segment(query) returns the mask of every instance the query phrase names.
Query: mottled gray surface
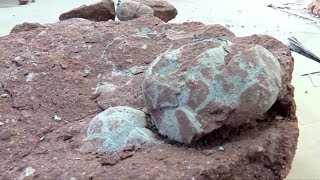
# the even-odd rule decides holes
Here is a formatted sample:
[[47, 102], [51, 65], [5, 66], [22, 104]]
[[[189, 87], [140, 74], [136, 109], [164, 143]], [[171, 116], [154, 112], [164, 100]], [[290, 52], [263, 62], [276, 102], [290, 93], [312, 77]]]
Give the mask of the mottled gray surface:
[[238, 126], [242, 124], [261, 117], [275, 102], [281, 88], [281, 71], [279, 62], [270, 52], [261, 46], [256, 45], [234, 44], [224, 40], [214, 38], [212, 39], [199, 40], [182, 46], [178, 48], [170, 48], [158, 57], [148, 68], [143, 85], [143, 94], [146, 105], [152, 116], [153, 122], [156, 126], [161, 134], [166, 135], [170, 138], [180, 142], [189, 143], [198, 138], [203, 136], [224, 125]]
[[118, 19], [122, 21], [130, 20], [143, 16], [153, 16], [154, 14], [154, 12], [152, 8], [140, 2], [132, 1], [127, 1], [123, 2], [120, 2], [116, 9], [116, 14]]
[[157, 142], [152, 133], [149, 129], [145, 128], [146, 124], [146, 118], [144, 112], [135, 109], [130, 107], [124, 106], [118, 106], [116, 107], [112, 107], [100, 113], [95, 117], [92, 120], [87, 131], [87, 139], [93, 141], [96, 147], [99, 151], [106, 152], [113, 152], [118, 151], [128, 146], [133, 145], [139, 145], [143, 143], [148, 143], [146, 144]]
[[176, 8], [166, 0], [132, 0], [135, 1], [140, 2], [152, 8], [154, 12], [154, 16], [157, 17], [165, 22], [167, 22], [173, 19], [177, 16], [178, 13]]
[[123, 0], [119, 1], [118, 6], [116, 12], [118, 19], [122, 21], [128, 20], [143, 16], [145, 15], [158, 17], [160, 19], [165, 22], [167, 22], [175, 18], [178, 13], [176, 8], [171, 4], [165, 0]]

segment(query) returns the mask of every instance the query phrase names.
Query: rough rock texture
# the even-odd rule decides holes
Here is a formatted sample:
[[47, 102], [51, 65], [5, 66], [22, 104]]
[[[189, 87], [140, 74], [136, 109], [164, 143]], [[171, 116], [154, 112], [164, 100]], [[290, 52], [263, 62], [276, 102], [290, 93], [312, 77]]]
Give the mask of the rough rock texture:
[[64, 20], [72, 18], [82, 18], [94, 21], [106, 21], [110, 19], [114, 20], [115, 18], [115, 8], [114, 1], [112, 0], [102, 0], [102, 1], [91, 5], [85, 6], [87, 5], [83, 5], [75, 9], [69, 11], [60, 15], [59, 20]]
[[311, 13], [317, 16], [320, 16], [320, 0], [311, 0], [313, 1], [309, 4], [308, 9]]
[[33, 30], [39, 28], [45, 28], [45, 26], [38, 23], [32, 23], [24, 22], [24, 23], [16, 25], [17, 26], [14, 26], [10, 33], [18, 33], [20, 32]]
[[164, 0], [134, 0], [142, 3], [152, 8], [154, 12], [154, 16], [157, 17], [165, 22], [167, 22], [175, 18], [178, 13], [176, 8], [171, 4], [168, 1]]
[[[269, 36], [259, 35], [237, 38], [227, 29], [218, 25], [207, 26], [201, 23], [193, 22], [178, 24], [167, 24], [159, 19], [147, 17], [124, 22], [95, 22], [86, 20], [72, 19], [48, 25], [45, 29], [38, 28], [30, 31], [11, 34], [0, 38], [0, 105], [0, 122], [5, 122], [0, 128], [11, 129], [13, 133], [9, 140], [1, 141], [0, 150], [0, 179], [14, 179], [32, 168], [34, 173], [27, 177], [31, 179], [69, 179], [73, 177], [77, 179], [153, 179], [157, 178], [164, 179], [242, 179], [283, 179], [289, 171], [296, 147], [298, 131], [292, 87], [290, 83], [293, 66], [293, 60], [289, 50], [284, 44]], [[198, 143], [187, 146], [172, 142], [162, 137], [166, 143], [139, 147], [131, 147], [116, 153], [97, 153], [91, 143], [85, 140], [87, 128], [92, 118], [109, 107], [118, 106], [128, 106], [140, 110], [144, 108], [141, 87], [145, 70], [150, 63], [169, 48], [173, 49], [197, 40], [209, 39], [215, 37], [222, 37], [236, 43], [255, 44], [260, 45], [269, 50], [280, 62], [282, 73], [282, 88], [277, 100], [261, 121], [254, 122], [235, 128], [224, 126], [213, 133], [201, 139]], [[54, 120], [55, 115], [62, 118], [59, 122]], [[149, 122], [148, 127], [154, 130]]]
[[104, 111], [98, 114], [90, 123], [87, 133], [87, 139], [95, 142], [95, 146], [99, 151], [106, 152], [111, 152], [120, 151], [129, 146], [139, 146], [146, 143], [147, 144], [154, 143], [157, 141], [152, 133], [149, 129], [145, 128], [147, 124], [146, 119], [145, 113], [130, 107], [122, 106], [118, 106], [116, 107], [111, 107]]
[[154, 14], [154, 12], [152, 8], [140, 2], [132, 1], [127, 1], [123, 2], [119, 2], [116, 11], [117, 18], [121, 21], [131, 20], [139, 17], [146, 16], [153, 16]]
[[224, 40], [213, 38], [193, 42], [174, 49], [169, 49], [158, 57], [150, 66], [146, 73], [146, 77], [143, 84], [143, 93], [146, 105], [152, 116], [153, 121], [160, 133], [180, 142], [189, 143], [219, 128], [224, 125], [234, 126], [238, 126], [244, 123], [261, 118], [275, 102], [281, 88], [281, 71], [279, 62], [271, 53], [261, 46], [257, 45], [233, 44]]

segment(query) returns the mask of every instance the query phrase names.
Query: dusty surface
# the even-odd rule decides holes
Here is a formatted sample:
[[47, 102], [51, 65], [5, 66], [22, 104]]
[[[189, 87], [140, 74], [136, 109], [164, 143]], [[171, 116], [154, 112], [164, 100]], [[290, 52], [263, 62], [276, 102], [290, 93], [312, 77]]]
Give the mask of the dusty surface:
[[[220, 26], [205, 26], [201, 23], [165, 24], [156, 19], [141, 19], [125, 22], [93, 22], [75, 19], [49, 25], [44, 29], [40, 28], [10, 35], [1, 38], [0, 48], [3, 53], [0, 58], [1, 96], [0, 111], [2, 124], [1, 128], [9, 129], [13, 132], [8, 139], [1, 141], [0, 152], [0, 179], [9, 179], [28, 176], [41, 179], [78, 177], [79, 178], [101, 177], [110, 178], [209, 178], [220, 179], [234, 177], [256, 179], [266, 178], [275, 179], [283, 179], [289, 171], [296, 147], [298, 132], [293, 95], [293, 89], [290, 84], [293, 63], [290, 51], [280, 42], [268, 36], [255, 36], [235, 38], [233, 33]], [[140, 109], [144, 107], [141, 94], [141, 85], [145, 69], [150, 62], [171, 45], [180, 46], [196, 38], [200, 39], [217, 36], [222, 37], [238, 42], [261, 45], [270, 51], [279, 60], [282, 70], [283, 86], [282, 95], [264, 117], [264, 120], [234, 128], [224, 127], [195, 144], [188, 146], [174, 143], [159, 136], [166, 144], [154, 146], [129, 147], [123, 151], [115, 154], [99, 154], [86, 139], [86, 131], [92, 118], [106, 108], [119, 105]]]
[[19, 5], [24, 5], [28, 3], [28, 0], [19, 0]]

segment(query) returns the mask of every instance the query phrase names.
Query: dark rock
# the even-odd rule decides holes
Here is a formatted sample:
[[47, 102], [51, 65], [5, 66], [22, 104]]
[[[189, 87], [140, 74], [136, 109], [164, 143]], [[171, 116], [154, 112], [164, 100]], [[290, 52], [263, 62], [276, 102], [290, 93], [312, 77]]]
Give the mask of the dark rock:
[[45, 28], [45, 26], [38, 23], [32, 23], [24, 22], [26, 23], [19, 24], [13, 27], [13, 28], [10, 33], [17, 33], [25, 31], [29, 31], [39, 28]]
[[61, 14], [59, 18], [60, 21], [72, 18], [82, 18], [94, 21], [107, 21], [110, 19], [114, 20], [115, 18], [115, 6], [113, 0], [103, 0], [100, 2], [96, 3], [92, 5], [87, 5], [89, 6], [83, 5], [81, 6], [68, 12]]
[[26, 5], [28, 2], [28, 0], [19, 0], [19, 5]]
[[12, 135], [12, 130], [10, 129], [0, 129], [0, 140], [5, 140], [9, 139]]
[[66, 141], [72, 139], [73, 136], [69, 134], [65, 134], [60, 136], [59, 135], [58, 140]]
[[152, 8], [154, 12], [154, 16], [157, 17], [165, 22], [167, 22], [175, 18], [178, 13], [176, 8], [171, 4], [168, 1], [164, 0], [134, 0], [142, 3]]

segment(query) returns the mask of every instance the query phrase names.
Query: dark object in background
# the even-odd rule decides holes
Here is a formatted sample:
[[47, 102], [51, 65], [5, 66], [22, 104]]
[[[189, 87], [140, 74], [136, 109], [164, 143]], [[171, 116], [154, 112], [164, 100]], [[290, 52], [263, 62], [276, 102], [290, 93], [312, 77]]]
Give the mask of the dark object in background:
[[26, 5], [28, 2], [28, 0], [19, 0], [19, 5]]
[[292, 36], [293, 37], [288, 38], [289, 42], [289, 43], [288, 47], [289, 45], [290, 50], [300, 54], [317, 62], [320, 63], [320, 57], [319, 57], [304, 47], [296, 38]]

